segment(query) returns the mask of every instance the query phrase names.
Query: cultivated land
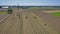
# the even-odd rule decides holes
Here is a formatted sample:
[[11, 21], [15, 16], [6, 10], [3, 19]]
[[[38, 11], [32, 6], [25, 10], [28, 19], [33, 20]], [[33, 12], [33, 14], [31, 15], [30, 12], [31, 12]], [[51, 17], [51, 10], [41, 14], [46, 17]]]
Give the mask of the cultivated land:
[[[38, 10], [34, 9], [36, 10], [24, 9], [16, 10], [18, 9], [13, 9], [13, 14], [9, 14], [9, 15], [5, 20], [1, 21], [1, 20], [0, 18], [1, 23], [0, 21], [0, 34], [60, 34], [60, 17], [58, 18], [51, 15], [47, 13], [42, 10], [36, 9]], [[5, 15], [5, 17], [6, 17], [6, 16]]]
[[60, 10], [50, 10], [52, 11], [48, 10], [50, 11], [44, 11], [42, 12], [49, 13], [60, 12]]
[[56, 17], [60, 17], [60, 10], [50, 10], [46, 11], [42, 11], [44, 12]]

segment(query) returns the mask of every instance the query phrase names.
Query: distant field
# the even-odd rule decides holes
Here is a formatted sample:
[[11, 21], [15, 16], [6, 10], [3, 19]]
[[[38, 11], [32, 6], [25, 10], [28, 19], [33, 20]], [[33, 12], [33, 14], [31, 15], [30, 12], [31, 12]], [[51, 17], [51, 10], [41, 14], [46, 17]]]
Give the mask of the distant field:
[[7, 14], [6, 10], [5, 12], [3, 12], [5, 11], [0, 11], [0, 14]]
[[60, 12], [53, 12], [55, 13], [50, 13], [51, 15], [56, 16], [60, 16]]
[[48, 10], [50, 11], [42, 11], [44, 12], [52, 15], [53, 16], [60, 16], [60, 10], [50, 10], [52, 11]]
[[34, 9], [42, 10], [46, 10], [44, 11], [49, 10], [60, 10], [60, 8], [48, 7], [32, 7], [28, 9], [31, 10], [36, 10]]

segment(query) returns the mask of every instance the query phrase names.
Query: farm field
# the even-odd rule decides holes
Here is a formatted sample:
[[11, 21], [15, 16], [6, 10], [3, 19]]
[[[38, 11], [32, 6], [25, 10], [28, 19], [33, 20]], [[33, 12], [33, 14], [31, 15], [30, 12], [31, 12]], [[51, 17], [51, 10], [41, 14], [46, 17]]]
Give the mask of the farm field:
[[7, 9], [0, 9], [0, 15], [2, 14], [4, 14], [2, 15], [7, 14]]
[[53, 10], [49, 11], [42, 11], [44, 12], [56, 17], [60, 17], [60, 10]]
[[[31, 10], [31, 9], [19, 9], [18, 11], [17, 9], [13, 9], [13, 14], [8, 14], [9, 16], [4, 20], [2, 22], [0, 22], [0, 34], [60, 34], [60, 17], [58, 18], [54, 16], [50, 15], [50, 13], [54, 13], [54, 12], [52, 12], [53, 10], [51, 10], [51, 12], [48, 12], [48, 11], [43, 11], [44, 10], [34, 9], [34, 10]], [[60, 14], [59, 12], [57, 12], [57, 15], [58, 13]], [[56, 12], [56, 11], [55, 11]], [[5, 16], [6, 17], [6, 16]], [[4, 17], [3, 18], [4, 18]], [[1, 21], [1, 20], [0, 20]]]
[[[48, 18], [47, 20], [48, 22], [44, 21], [46, 20], [46, 16], [43, 20], [43, 17], [42, 16], [40, 17], [36, 15], [32, 12], [33, 13], [28, 12], [24, 12], [26, 13], [23, 13], [23, 18], [24, 16], [23, 21], [23, 33], [25, 34], [60, 34], [59, 32], [60, 32], [59, 30], [58, 32], [58, 30], [55, 26], [56, 24], [53, 23], [54, 21], [52, 23], [51, 25], [50, 22], [49, 23]], [[54, 26], [52, 26], [52, 24], [54, 24]], [[25, 16], [25, 14], [26, 14], [26, 15]], [[50, 20], [51, 20], [51, 19], [50, 18]], [[55, 28], [56, 28], [56, 29], [55, 30]]]
[[58, 16], [59, 17], [60, 16], [60, 12], [56, 12], [52, 13], [49, 13], [54, 16]]
[[7, 12], [1, 11], [0, 10], [0, 14], [7, 14]]

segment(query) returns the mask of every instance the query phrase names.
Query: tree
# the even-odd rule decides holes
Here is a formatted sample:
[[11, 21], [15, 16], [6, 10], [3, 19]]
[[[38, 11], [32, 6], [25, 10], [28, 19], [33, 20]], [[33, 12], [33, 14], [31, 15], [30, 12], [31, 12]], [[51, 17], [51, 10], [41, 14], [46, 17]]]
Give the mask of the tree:
[[8, 10], [7, 11], [8, 14], [12, 14], [13, 11], [11, 7], [9, 6]]
[[0, 6], [1, 9], [3, 7], [1, 6]]

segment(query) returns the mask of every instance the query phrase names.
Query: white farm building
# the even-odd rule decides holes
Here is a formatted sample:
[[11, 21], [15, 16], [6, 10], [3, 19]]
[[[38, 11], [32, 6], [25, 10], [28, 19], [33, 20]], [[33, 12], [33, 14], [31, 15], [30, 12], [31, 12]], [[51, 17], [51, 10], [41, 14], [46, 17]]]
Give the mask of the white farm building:
[[6, 7], [1, 7], [5, 9], [10, 8], [6, 6], [4, 6]]

